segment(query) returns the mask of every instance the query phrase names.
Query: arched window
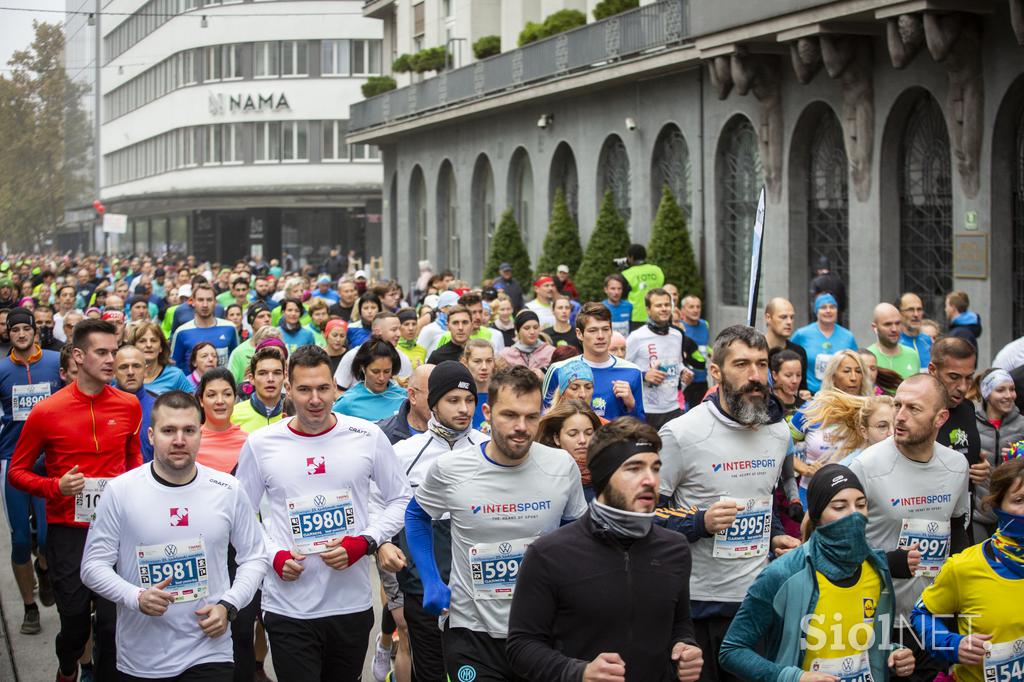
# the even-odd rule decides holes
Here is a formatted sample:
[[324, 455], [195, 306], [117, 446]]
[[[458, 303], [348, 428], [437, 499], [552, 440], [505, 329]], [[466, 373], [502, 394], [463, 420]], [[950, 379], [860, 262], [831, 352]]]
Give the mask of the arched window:
[[417, 165], [413, 169], [410, 180], [409, 221], [411, 235], [413, 239], [414, 260], [424, 260], [429, 258], [428, 244], [426, 196], [427, 192], [424, 176], [421, 168]]
[[456, 181], [451, 161], [446, 160], [442, 163], [438, 179], [437, 194], [437, 214], [438, 236], [442, 262], [440, 265], [449, 269], [455, 274], [459, 274], [460, 260], [460, 244], [457, 223], [457, 190]]
[[628, 222], [631, 215], [630, 180], [630, 165], [628, 155], [623, 141], [616, 135], [610, 135], [603, 144], [599, 159], [598, 170], [598, 203], [602, 201], [605, 191], [611, 190], [616, 207], [624, 219]]
[[807, 251], [810, 267], [815, 268], [821, 256], [827, 258], [831, 271], [839, 275], [848, 288], [849, 258], [848, 219], [848, 163], [841, 126], [835, 115], [827, 110], [820, 115], [809, 147], [808, 174]]
[[1024, 336], [1024, 110], [1022, 112], [1017, 123], [1015, 153], [1013, 160], [1013, 201], [1012, 210], [1013, 240], [1013, 338]]
[[920, 294], [928, 317], [934, 317], [942, 311], [945, 294], [952, 290], [952, 206], [950, 146], [947, 127], [942, 111], [931, 95], [923, 94], [913, 106], [906, 122], [900, 148], [899, 166], [901, 290]]
[[489, 159], [481, 153], [476, 163], [473, 176], [471, 205], [472, 217], [472, 233], [477, 240], [477, 247], [474, 251], [481, 264], [486, 262], [491, 241], [496, 227], [494, 177]]
[[579, 188], [576, 161], [571, 148], [566, 142], [561, 142], [557, 147], [552, 159], [549, 188], [549, 214], [554, 201], [555, 194], [558, 189], [562, 190], [571, 216], [578, 224], [578, 198]]
[[691, 193], [691, 170], [688, 146], [679, 128], [673, 124], [668, 124], [662, 131], [655, 145], [652, 161], [651, 178], [652, 217], [654, 216], [660, 203], [664, 185], [668, 185], [684, 214], [688, 225], [691, 223], [692, 212]]
[[756, 134], [749, 120], [742, 116], [736, 116], [724, 128], [720, 139], [717, 163], [719, 208], [718, 248], [722, 303], [726, 305], [745, 305], [747, 301], [751, 254], [752, 231], [763, 175]]
[[510, 164], [509, 185], [513, 211], [518, 226], [528, 253], [530, 252], [530, 217], [532, 208], [533, 188], [533, 182], [532, 167], [526, 150], [520, 146], [514, 153]]

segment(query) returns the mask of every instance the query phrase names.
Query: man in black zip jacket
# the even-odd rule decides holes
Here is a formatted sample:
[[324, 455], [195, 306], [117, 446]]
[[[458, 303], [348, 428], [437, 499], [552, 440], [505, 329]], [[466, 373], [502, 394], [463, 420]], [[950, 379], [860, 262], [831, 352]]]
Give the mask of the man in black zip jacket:
[[690, 550], [683, 536], [652, 524], [658, 499], [661, 441], [654, 428], [632, 417], [622, 417], [599, 428], [589, 446], [587, 461], [597, 495], [586, 513], [577, 521], [536, 539], [528, 548], [519, 572], [511, 610], [506, 654], [513, 671], [524, 679], [575, 682], [596, 679], [619, 679], [638, 682], [696, 681], [703, 665], [701, 650], [697, 647], [689, 611]]

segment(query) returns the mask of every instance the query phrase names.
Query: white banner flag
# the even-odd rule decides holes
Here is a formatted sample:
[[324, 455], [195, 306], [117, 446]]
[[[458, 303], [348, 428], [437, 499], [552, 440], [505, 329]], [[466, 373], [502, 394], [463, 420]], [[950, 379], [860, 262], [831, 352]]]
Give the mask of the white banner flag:
[[103, 223], [102, 230], [107, 233], [126, 234], [127, 230], [127, 222], [128, 216], [125, 214], [115, 214], [107, 213], [103, 215]]
[[755, 326], [755, 320], [761, 272], [761, 256], [763, 241], [765, 209], [765, 187], [762, 186], [759, 197], [757, 209], [753, 228], [751, 258], [750, 275], [748, 294], [748, 322], [749, 326]]

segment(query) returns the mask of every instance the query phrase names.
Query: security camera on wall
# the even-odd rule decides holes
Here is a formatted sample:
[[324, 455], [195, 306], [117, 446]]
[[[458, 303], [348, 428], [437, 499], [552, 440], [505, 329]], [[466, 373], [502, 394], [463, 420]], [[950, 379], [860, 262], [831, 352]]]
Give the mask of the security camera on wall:
[[537, 122], [537, 127], [541, 129], [545, 129], [549, 127], [553, 122], [553, 114], [542, 114]]
[[631, 117], [627, 117], [625, 120], [625, 125], [628, 130], [633, 131], [637, 129], [637, 124], [635, 120]]

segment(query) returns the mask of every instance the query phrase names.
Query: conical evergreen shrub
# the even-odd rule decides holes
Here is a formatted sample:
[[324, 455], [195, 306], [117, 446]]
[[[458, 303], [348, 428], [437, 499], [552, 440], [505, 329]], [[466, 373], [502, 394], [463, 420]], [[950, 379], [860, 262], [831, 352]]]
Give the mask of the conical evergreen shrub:
[[630, 237], [624, 220], [615, 205], [611, 190], [605, 192], [600, 208], [597, 223], [586, 248], [582, 262], [574, 280], [582, 301], [597, 301], [603, 299], [603, 291], [604, 279], [607, 275], [619, 271], [613, 260], [625, 257], [630, 242]]
[[668, 185], [665, 185], [652, 229], [651, 237], [647, 250], [647, 262], [658, 265], [664, 273], [666, 282], [675, 284], [679, 288], [680, 296], [695, 295], [704, 300], [704, 284], [697, 263], [685, 217]]
[[507, 262], [512, 266], [514, 278], [518, 281], [525, 291], [529, 291], [533, 281], [533, 277], [529, 257], [518, 226], [515, 220], [512, 208], [508, 208], [503, 214], [497, 229], [492, 237], [488, 259], [484, 272], [484, 278], [494, 278], [499, 276], [498, 269], [501, 263]]
[[554, 199], [548, 230], [543, 243], [541, 256], [536, 269], [541, 273], [555, 273], [559, 264], [568, 265], [572, 277], [577, 273], [583, 258], [583, 253], [577, 226], [570, 213], [562, 189], [557, 189]]

